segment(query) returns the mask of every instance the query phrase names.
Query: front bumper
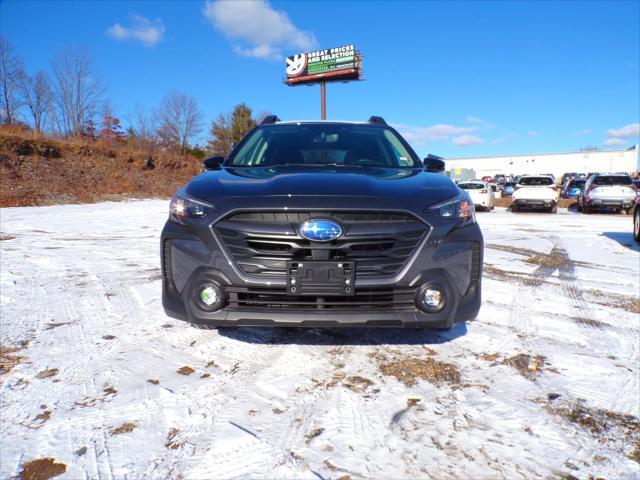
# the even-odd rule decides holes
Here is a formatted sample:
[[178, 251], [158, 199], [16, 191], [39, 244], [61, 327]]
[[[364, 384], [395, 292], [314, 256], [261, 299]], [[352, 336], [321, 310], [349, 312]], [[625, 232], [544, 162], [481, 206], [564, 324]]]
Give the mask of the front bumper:
[[[481, 305], [481, 275], [483, 256], [483, 238], [477, 223], [452, 230], [450, 225], [435, 225], [401, 274], [388, 279], [356, 277], [354, 301], [328, 297], [324, 301], [314, 298], [287, 297], [285, 293], [285, 278], [247, 275], [239, 270], [210, 229], [203, 229], [196, 225], [181, 225], [168, 221], [163, 230], [161, 238], [163, 282], [163, 306], [168, 316], [193, 323], [212, 326], [274, 326], [323, 327], [358, 326], [447, 328], [459, 322], [475, 319]], [[198, 288], [205, 282], [216, 283], [226, 292], [226, 306], [220, 310], [211, 312], [202, 309], [197, 301]], [[426, 284], [436, 285], [442, 289], [447, 300], [443, 309], [435, 313], [428, 313], [418, 308], [414, 299]]]

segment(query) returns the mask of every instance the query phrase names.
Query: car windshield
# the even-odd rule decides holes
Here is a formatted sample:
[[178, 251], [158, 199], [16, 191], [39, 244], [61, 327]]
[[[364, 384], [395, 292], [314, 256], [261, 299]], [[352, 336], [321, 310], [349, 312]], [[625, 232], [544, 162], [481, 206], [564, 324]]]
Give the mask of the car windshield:
[[587, 180], [571, 180], [568, 186], [568, 188], [581, 188], [585, 185], [586, 181]]
[[632, 185], [632, 179], [628, 176], [619, 175], [613, 176], [614, 175], [605, 176], [601, 175], [594, 179], [593, 183], [597, 185], [603, 185], [607, 186], [616, 185]]
[[311, 124], [288, 124], [259, 127], [247, 137], [225, 165], [239, 167], [306, 166], [339, 166], [362, 167], [412, 168], [422, 167], [421, 162], [416, 159], [404, 141], [389, 128], [367, 125], [321, 123]]
[[507, 187], [511, 187], [515, 186], [515, 182], [506, 182], [505, 184], [505, 188]]
[[550, 177], [542, 176], [540, 177], [524, 177], [520, 179], [519, 184], [525, 186], [547, 186], [553, 184], [553, 180]]
[[461, 189], [468, 190], [477, 190], [486, 188], [486, 186], [480, 183], [461, 183], [458, 185]]

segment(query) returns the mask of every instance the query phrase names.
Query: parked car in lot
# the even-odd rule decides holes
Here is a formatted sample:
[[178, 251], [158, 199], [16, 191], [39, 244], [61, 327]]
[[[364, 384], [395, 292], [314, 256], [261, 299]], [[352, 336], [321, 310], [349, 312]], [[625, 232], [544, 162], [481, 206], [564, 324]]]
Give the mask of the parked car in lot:
[[493, 210], [495, 206], [495, 194], [486, 182], [476, 181], [471, 181], [469, 182], [463, 182], [458, 184], [458, 187], [466, 191], [469, 195], [477, 211], [478, 210]]
[[515, 190], [512, 196], [513, 200], [512, 205], [512, 212], [517, 212], [523, 208], [540, 209], [545, 209], [553, 214], [557, 212], [558, 189], [553, 180], [550, 176], [539, 175], [535, 176], [522, 176], [516, 185]]
[[511, 197], [514, 191], [515, 186], [517, 182], [509, 181], [504, 184], [502, 192], [503, 197]]
[[636, 242], [640, 242], [640, 196], [637, 195], [635, 201], [633, 209], [633, 232], [634, 238]]
[[580, 178], [579, 177], [577, 172], [567, 172], [562, 175], [561, 180], [561, 184], [562, 186], [566, 185], [567, 180]]
[[506, 175], [504, 174], [496, 174], [492, 180], [492, 182], [498, 185], [503, 185], [506, 183], [507, 179]]
[[483, 239], [468, 192], [459, 189], [443, 172], [444, 161], [428, 156], [423, 163], [406, 141], [380, 117], [373, 117], [367, 122], [281, 122], [274, 116], [268, 116], [234, 147], [228, 158], [216, 157], [204, 160], [206, 172], [194, 177], [188, 185], [179, 189], [170, 203], [170, 213], [160, 239], [162, 270], [162, 299], [166, 314], [206, 329], [221, 326], [372, 326], [426, 328], [445, 328], [476, 317], [481, 305], [481, 276], [483, 260]]
[[565, 199], [578, 198], [581, 194], [587, 179], [572, 178], [574, 179], [568, 179], [563, 186], [560, 196]]
[[586, 182], [582, 193], [578, 198], [578, 210], [588, 214], [594, 209], [612, 209], [618, 211], [623, 210], [629, 215], [636, 199], [636, 191], [633, 186], [633, 182], [630, 176], [626, 174], [603, 174], [595, 173]]

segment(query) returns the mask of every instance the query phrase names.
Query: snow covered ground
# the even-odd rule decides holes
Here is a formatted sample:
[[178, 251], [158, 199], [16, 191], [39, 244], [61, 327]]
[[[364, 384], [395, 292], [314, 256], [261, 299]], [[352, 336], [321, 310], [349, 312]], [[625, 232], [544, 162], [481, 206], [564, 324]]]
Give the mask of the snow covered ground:
[[0, 211], [2, 391], [0, 445], [0, 478], [13, 478], [24, 468], [51, 468], [52, 463], [28, 463], [51, 456], [65, 473], [61, 478], [382, 478], [635, 478], [640, 474], [639, 339], [640, 251], [631, 239], [631, 218], [623, 215], [581, 215], [563, 210], [556, 214], [513, 214], [503, 209], [477, 215], [486, 239], [483, 307], [477, 321], [447, 331], [226, 329], [204, 332], [165, 317], [161, 305], [158, 237], [166, 216], [168, 201], [151, 200], [101, 204], [8, 209]]

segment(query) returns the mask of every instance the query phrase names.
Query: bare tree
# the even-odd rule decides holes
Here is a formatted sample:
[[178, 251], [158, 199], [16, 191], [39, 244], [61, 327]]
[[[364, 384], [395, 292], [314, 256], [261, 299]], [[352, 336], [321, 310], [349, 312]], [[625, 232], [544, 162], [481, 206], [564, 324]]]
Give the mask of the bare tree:
[[147, 110], [141, 104], [136, 104], [132, 111], [128, 116], [128, 121], [132, 134], [128, 135], [130, 143], [145, 150], [149, 155], [153, 155], [157, 146], [157, 136], [158, 124], [156, 116]]
[[17, 118], [17, 110], [23, 105], [22, 100], [19, 94], [19, 86], [24, 74], [23, 64], [21, 59], [16, 53], [13, 45], [5, 36], [0, 36], [0, 103], [0, 123], [7, 124], [12, 124], [16, 122]]
[[95, 116], [105, 91], [106, 87], [94, 69], [94, 60], [86, 48], [82, 47], [66, 47], [55, 55], [52, 67], [55, 80], [54, 94], [59, 128], [64, 135], [81, 135], [84, 124]]
[[159, 127], [157, 131], [159, 137], [164, 144], [177, 147], [181, 153], [186, 153], [189, 141], [202, 131], [202, 122], [203, 114], [199, 109], [196, 100], [192, 97], [180, 92], [172, 91], [163, 98], [157, 111], [157, 118]]
[[24, 101], [30, 113], [34, 128], [36, 132], [41, 132], [44, 128], [47, 116], [51, 111], [53, 104], [53, 98], [48, 76], [44, 71], [38, 71], [35, 76], [23, 75], [20, 87]]

